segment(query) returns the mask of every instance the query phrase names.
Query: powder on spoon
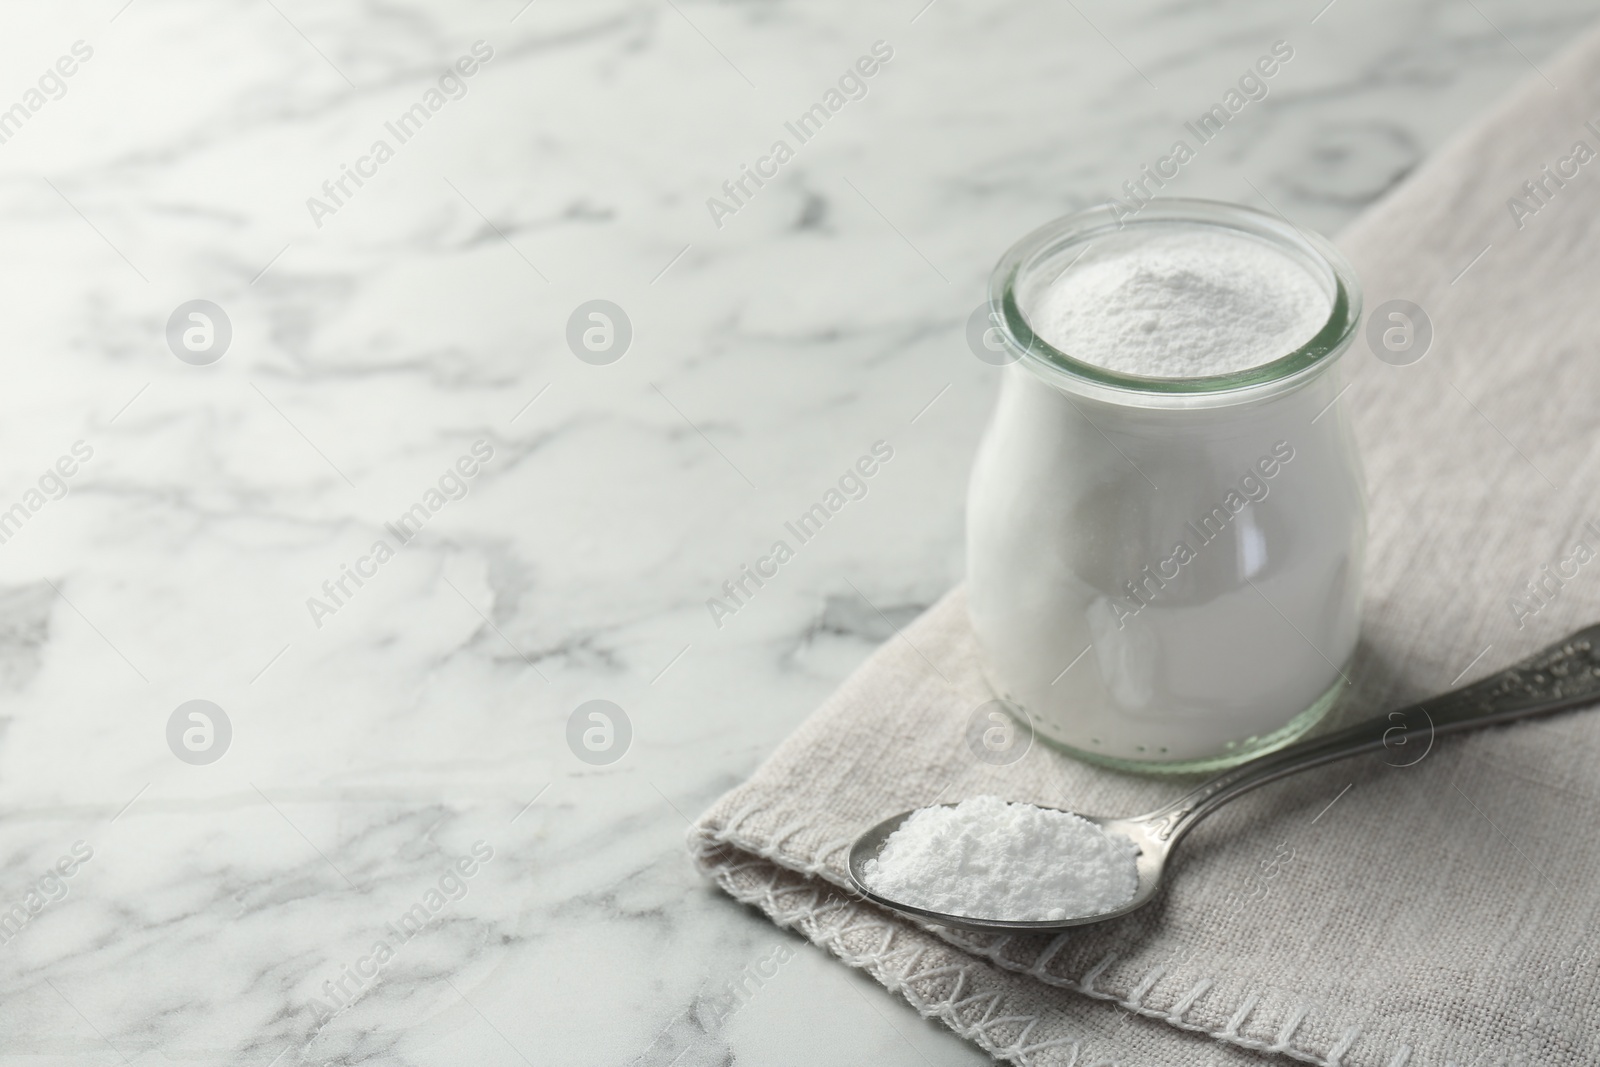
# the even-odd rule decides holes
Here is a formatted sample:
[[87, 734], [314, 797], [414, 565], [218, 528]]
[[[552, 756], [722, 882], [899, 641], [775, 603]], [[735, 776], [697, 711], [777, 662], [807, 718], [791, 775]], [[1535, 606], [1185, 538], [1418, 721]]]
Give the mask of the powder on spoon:
[[1055, 920], [1099, 914], [1118, 908], [1132, 898], [1137, 888], [1136, 847], [1128, 837], [1107, 831], [1075, 814], [1006, 801], [996, 796], [978, 796], [949, 807], [930, 807], [913, 812], [887, 839], [877, 857], [864, 863], [863, 879], [871, 890], [899, 903], [955, 915], [1015, 921]]
[[1143, 224], [1097, 239], [1077, 260], [1030, 300], [1029, 323], [1050, 345], [1076, 359], [1119, 373], [1151, 377], [1196, 377], [1235, 373], [1276, 360], [1306, 344], [1328, 322], [1332, 302], [1309, 270], [1286, 253], [1243, 232]]

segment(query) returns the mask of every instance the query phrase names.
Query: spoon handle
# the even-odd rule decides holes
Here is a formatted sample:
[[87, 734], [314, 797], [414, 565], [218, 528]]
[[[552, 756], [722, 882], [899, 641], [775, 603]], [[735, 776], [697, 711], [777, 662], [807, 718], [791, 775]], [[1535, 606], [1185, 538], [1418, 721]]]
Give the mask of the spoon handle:
[[1579, 631], [1520, 662], [1472, 684], [1339, 731], [1281, 749], [1216, 776], [1187, 795], [1141, 819], [1157, 838], [1173, 844], [1215, 809], [1247, 791], [1311, 767], [1386, 748], [1396, 754], [1394, 766], [1407, 766], [1419, 761], [1430, 750], [1436, 735], [1473, 729], [1600, 702], [1600, 624]]

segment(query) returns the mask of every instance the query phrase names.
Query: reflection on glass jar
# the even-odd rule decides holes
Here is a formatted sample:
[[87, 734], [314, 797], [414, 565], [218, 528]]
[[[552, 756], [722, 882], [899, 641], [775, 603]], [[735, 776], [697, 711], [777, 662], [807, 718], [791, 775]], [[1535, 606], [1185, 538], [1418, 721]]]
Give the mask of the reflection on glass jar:
[[[1360, 320], [1360, 294], [1349, 267], [1328, 243], [1258, 211], [1201, 201], [1157, 200], [1130, 220], [1099, 208], [1058, 220], [1025, 237], [1002, 258], [991, 279], [990, 305], [1005, 342], [1021, 357], [1006, 367], [997, 406], [976, 458], [968, 498], [968, 599], [990, 681], [998, 696], [1025, 708], [1039, 734], [1088, 758], [1144, 770], [1192, 770], [1234, 763], [1289, 742], [1316, 723], [1339, 693], [1357, 640], [1365, 525], [1363, 481], [1335, 370]], [[1044, 307], [1097, 241], [1103, 248], [1150, 235], [1221, 233], [1268, 249], [1284, 271], [1303, 271], [1327, 305], [1309, 341], [1251, 366], [1203, 376], [1155, 377], [1114, 370], [1060, 350], [1035, 332]]]

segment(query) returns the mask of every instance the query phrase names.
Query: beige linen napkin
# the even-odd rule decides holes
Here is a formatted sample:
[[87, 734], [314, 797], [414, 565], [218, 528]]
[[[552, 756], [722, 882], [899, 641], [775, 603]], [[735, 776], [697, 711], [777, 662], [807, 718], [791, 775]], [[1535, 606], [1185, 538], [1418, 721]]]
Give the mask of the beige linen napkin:
[[[969, 715], [987, 698], [959, 589], [882, 648], [746, 782], [719, 800], [690, 833], [695, 860], [723, 889], [835, 954], [996, 1056], [1018, 1064], [1260, 1064], [1284, 1058], [1348, 1067], [1600, 1064], [1600, 951], [1593, 938], [1600, 902], [1600, 708], [1439, 741], [1422, 757], [1390, 754], [1346, 762], [1261, 789], [1212, 817], [1183, 844], [1164, 895], [1129, 918], [1056, 936], [975, 936], [921, 929], [843, 893], [845, 847], [860, 830], [897, 809], [984, 793], [1101, 813], [1146, 811], [1176, 795], [1184, 784], [1118, 774], [1073, 762], [1039, 744], [1011, 767], [977, 761], [963, 738]], [[1365, 717], [1495, 670], [1600, 617], [1600, 561], [1573, 562], [1600, 549], [1600, 460], [1595, 451], [1600, 382], [1600, 160], [1576, 162], [1575, 143], [1600, 152], [1600, 37], [1592, 35], [1437, 156], [1347, 232], [1341, 244], [1363, 278], [1369, 310], [1398, 297], [1422, 306], [1436, 331], [1428, 355], [1408, 367], [1379, 363], [1360, 341], [1348, 359], [1354, 383], [1339, 402], [1357, 425], [1372, 500], [1363, 646], [1345, 717]]]

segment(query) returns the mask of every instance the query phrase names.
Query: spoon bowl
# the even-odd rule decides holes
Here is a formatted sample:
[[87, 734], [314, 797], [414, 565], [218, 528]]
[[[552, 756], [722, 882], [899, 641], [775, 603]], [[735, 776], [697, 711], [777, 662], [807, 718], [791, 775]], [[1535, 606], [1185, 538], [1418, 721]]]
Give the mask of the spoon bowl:
[[[1111, 911], [1053, 920], [1010, 920], [943, 913], [895, 901], [873, 891], [866, 881], [865, 863], [878, 856], [890, 836], [919, 808], [902, 812], [873, 826], [855, 839], [848, 855], [848, 870], [853, 885], [864, 897], [883, 907], [944, 926], [975, 931], [1021, 931], [1058, 929], [1106, 921], [1130, 913], [1147, 903], [1159, 888], [1170, 844], [1159, 840], [1142, 819], [1118, 819], [1078, 815], [1108, 832], [1121, 835], [1133, 841], [1138, 851], [1136, 862], [1138, 881], [1134, 894], [1125, 904]], [[954, 807], [956, 802], [950, 802], [937, 807]]]
[[[1137, 888], [1131, 899], [1113, 911], [1058, 919], [1022, 920], [945, 913], [890, 899], [874, 891], [866, 879], [866, 862], [877, 857], [892, 834], [918, 809], [898, 813], [874, 825], [855, 839], [847, 857], [849, 879], [859, 894], [882, 907], [928, 923], [975, 931], [1035, 931], [1063, 929], [1111, 920], [1129, 914], [1155, 898], [1174, 847], [1199, 821], [1233, 798], [1283, 777], [1334, 761], [1380, 750], [1429, 751], [1437, 735], [1491, 726], [1523, 718], [1576, 708], [1600, 701], [1600, 624], [1583, 629], [1534, 655], [1480, 681], [1337, 732], [1280, 749], [1218, 775], [1178, 800], [1147, 814], [1120, 818], [1079, 815], [1106, 831], [1123, 835], [1136, 845]], [[1393, 766], [1409, 766], [1419, 760], [1402, 759]]]

